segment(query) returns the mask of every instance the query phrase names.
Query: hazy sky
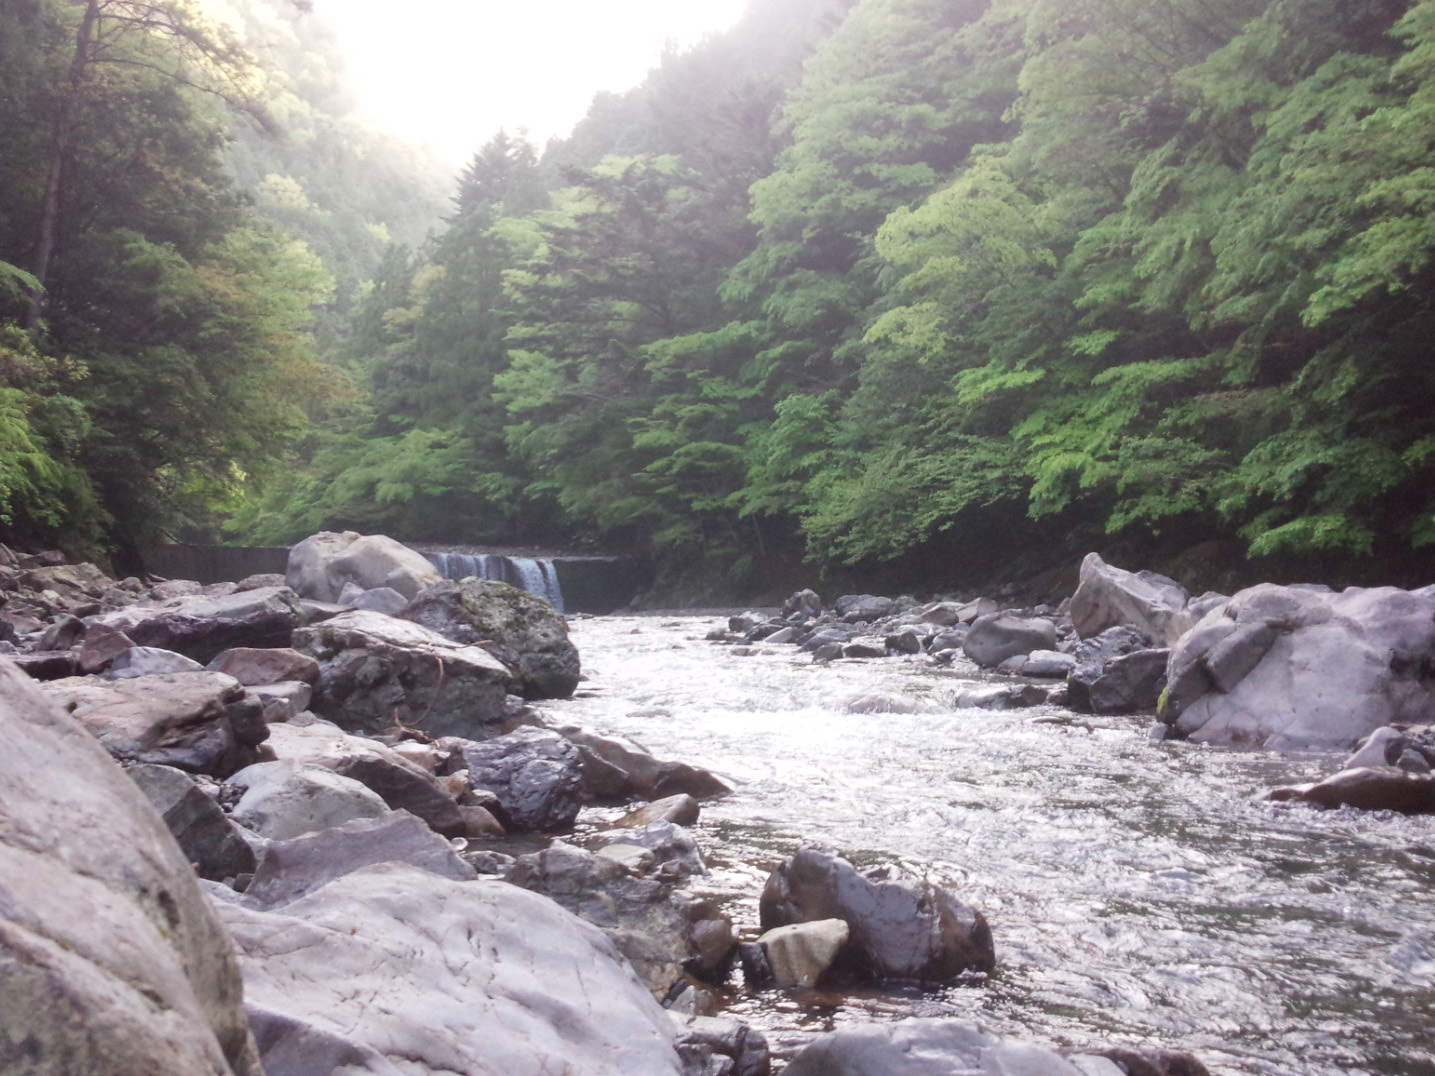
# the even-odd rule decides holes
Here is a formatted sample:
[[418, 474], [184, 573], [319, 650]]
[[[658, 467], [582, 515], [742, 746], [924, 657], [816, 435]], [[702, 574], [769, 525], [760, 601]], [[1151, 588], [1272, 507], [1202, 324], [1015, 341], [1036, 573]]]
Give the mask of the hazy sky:
[[746, 6], [746, 0], [401, 0], [314, 0], [313, 12], [336, 32], [347, 57], [351, 79], [364, 109], [383, 129], [429, 148], [449, 163], [461, 163], [502, 125], [512, 132], [524, 126], [540, 144], [549, 137], [566, 135], [584, 113], [595, 91], [631, 89], [657, 61], [666, 40], [689, 45], [707, 32], [729, 28]]

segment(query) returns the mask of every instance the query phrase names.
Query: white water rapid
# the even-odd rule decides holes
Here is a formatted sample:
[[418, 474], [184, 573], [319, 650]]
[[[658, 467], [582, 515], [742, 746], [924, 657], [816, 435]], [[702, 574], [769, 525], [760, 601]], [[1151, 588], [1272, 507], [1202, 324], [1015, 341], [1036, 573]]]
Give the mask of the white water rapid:
[[993, 928], [999, 968], [988, 981], [925, 994], [771, 994], [735, 998], [734, 1013], [765, 1028], [781, 1050], [815, 1029], [903, 1015], [960, 1015], [1001, 1033], [1049, 1046], [1151, 1045], [1190, 1050], [1222, 1076], [1430, 1076], [1435, 1060], [1435, 819], [1346, 810], [1324, 812], [1263, 800], [1269, 788], [1334, 771], [1339, 756], [1254, 754], [1147, 741], [1150, 719], [1086, 717], [1055, 709], [998, 712], [953, 709], [949, 701], [963, 674], [930, 668], [916, 658], [814, 665], [790, 646], [749, 654], [702, 639], [723, 617], [579, 618], [571, 626], [588, 678], [572, 701], [544, 704], [554, 717], [635, 738], [661, 757], [690, 761], [722, 773], [738, 786], [733, 796], [707, 803], [697, 833], [713, 869], [705, 890], [723, 900], [739, 926], [756, 926], [756, 901], [770, 868], [803, 843], [833, 846], [857, 862], [896, 861], [928, 875], [983, 911]]

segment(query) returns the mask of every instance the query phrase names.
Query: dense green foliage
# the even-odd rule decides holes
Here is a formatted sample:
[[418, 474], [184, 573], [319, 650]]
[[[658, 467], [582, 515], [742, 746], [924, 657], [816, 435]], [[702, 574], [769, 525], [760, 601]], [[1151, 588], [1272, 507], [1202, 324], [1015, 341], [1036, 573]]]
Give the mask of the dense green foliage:
[[[1435, 265], [1435, 3], [1386, 0], [757, 0], [735, 29], [665, 58], [638, 89], [599, 97], [572, 137], [543, 152], [502, 132], [476, 153], [438, 237], [381, 251], [385, 178], [367, 203], [335, 194], [315, 152], [246, 136], [231, 159], [262, 210], [308, 241], [341, 284], [324, 337], [356, 387], [309, 412], [323, 421], [304, 431], [292, 409], [307, 367], [269, 342], [293, 333], [317, 287], [312, 261], [240, 205], [215, 165], [216, 123], [192, 92], [152, 74], [104, 80], [105, 123], [72, 152], [75, 183], [124, 185], [129, 197], [94, 215], [67, 213], [42, 335], [1, 335], [0, 510], [54, 527], [60, 489], [90, 489], [92, 525], [215, 495], [290, 434], [303, 434], [282, 480], [234, 507], [234, 535], [282, 542], [327, 525], [440, 541], [604, 543], [739, 574], [765, 553], [862, 566], [985, 546], [1011, 552], [1035, 535], [1167, 550], [1217, 539], [1257, 556], [1324, 553], [1388, 558], [1435, 543]], [[0, 299], [18, 307], [35, 286], [28, 245], [79, 2], [0, 0], [29, 38], [4, 37], [0, 83], [29, 119], [1, 123]], [[331, 122], [333, 79], [294, 76], [276, 97], [306, 146], [353, 143]], [[86, 175], [137, 139], [150, 140], [154, 187], [128, 186], [123, 169]], [[173, 390], [134, 389], [139, 371], [174, 369]]]

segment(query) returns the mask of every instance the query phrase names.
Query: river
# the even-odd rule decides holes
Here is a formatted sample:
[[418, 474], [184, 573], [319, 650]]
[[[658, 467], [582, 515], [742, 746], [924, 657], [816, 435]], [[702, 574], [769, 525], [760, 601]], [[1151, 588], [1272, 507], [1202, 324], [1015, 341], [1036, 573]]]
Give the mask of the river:
[[815, 664], [790, 646], [747, 653], [703, 639], [722, 616], [577, 618], [571, 626], [587, 677], [574, 700], [544, 705], [554, 717], [637, 740], [658, 755], [704, 765], [734, 782], [735, 794], [706, 804], [696, 831], [712, 870], [699, 889], [722, 901], [740, 927], [755, 927], [761, 884], [780, 859], [805, 843], [835, 848], [859, 864], [894, 861], [952, 890], [987, 916], [994, 934], [999, 968], [987, 981], [928, 993], [843, 995], [799, 991], [735, 997], [732, 1012], [764, 1028], [782, 1056], [822, 1028], [907, 1015], [958, 1015], [994, 1031], [1056, 1048], [1159, 1045], [1192, 1051], [1216, 1074], [1435, 1075], [1435, 825], [1430, 818], [1280, 805], [1261, 798], [1273, 786], [1322, 776], [1336, 768], [1338, 756], [1258, 754], [1148, 741], [1149, 718], [1091, 717], [1053, 708], [1003, 712], [952, 708], [954, 689], [980, 675], [973, 669], [934, 670], [921, 658]]

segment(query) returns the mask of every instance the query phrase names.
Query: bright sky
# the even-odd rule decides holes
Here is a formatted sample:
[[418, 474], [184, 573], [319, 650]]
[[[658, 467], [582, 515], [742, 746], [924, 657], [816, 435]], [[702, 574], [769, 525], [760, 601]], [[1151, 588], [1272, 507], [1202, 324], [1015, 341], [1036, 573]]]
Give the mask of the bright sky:
[[709, 32], [727, 29], [737, 20], [748, 0], [401, 0], [313, 0], [314, 15], [333, 28], [345, 53], [355, 91], [363, 108], [384, 130], [430, 149], [447, 163], [461, 164], [501, 126], [513, 132], [524, 126], [540, 145], [549, 137], [568, 135], [598, 90], [622, 91], [636, 85], [656, 63], [666, 41], [690, 45]]

